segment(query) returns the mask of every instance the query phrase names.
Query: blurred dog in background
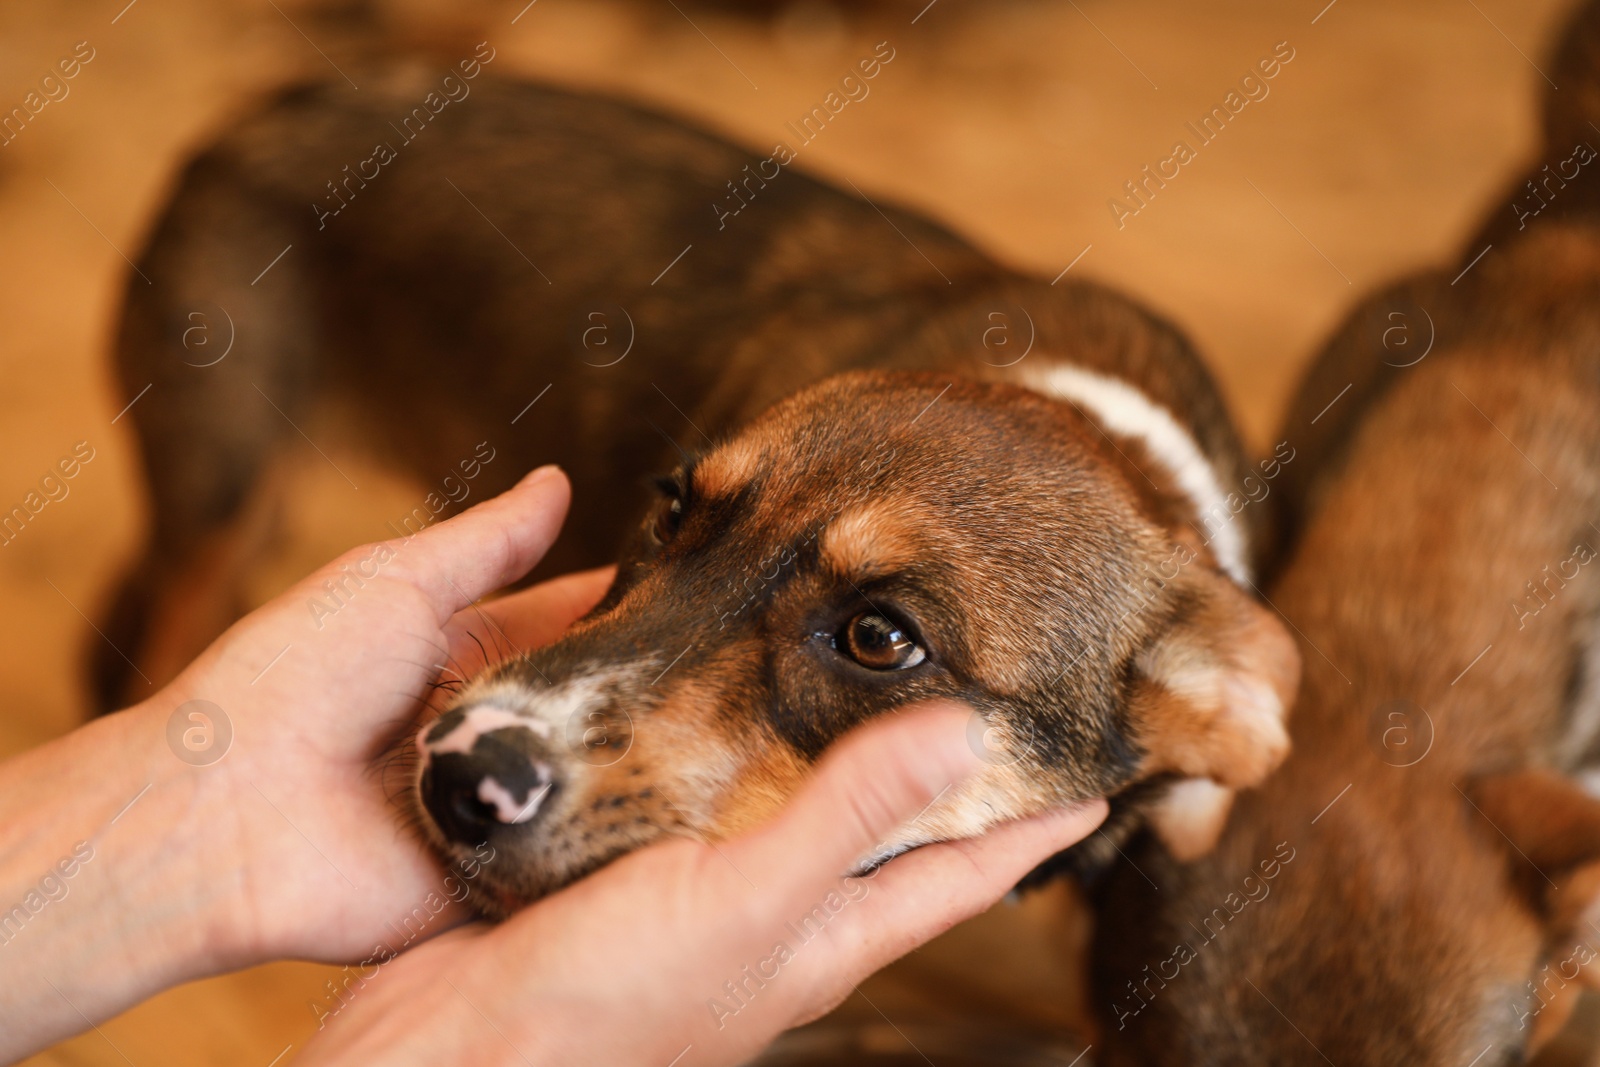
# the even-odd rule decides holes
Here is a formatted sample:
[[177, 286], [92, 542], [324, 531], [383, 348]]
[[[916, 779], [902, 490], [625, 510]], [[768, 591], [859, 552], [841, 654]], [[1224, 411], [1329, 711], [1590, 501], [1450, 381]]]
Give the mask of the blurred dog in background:
[[1214, 853], [1187, 865], [1146, 835], [1097, 887], [1096, 984], [1106, 1064], [1520, 1064], [1562, 1027], [1580, 991], [1599, 974], [1600, 810], [1584, 772], [1600, 761], [1600, 480], [1600, 177], [1572, 170], [1600, 139], [1600, 4], [1578, 14], [1562, 43], [1547, 107], [1545, 157], [1569, 173], [1537, 211], [1526, 200], [1552, 173], [1545, 160], [1504, 199], [1455, 268], [1402, 282], [1364, 302], [1338, 331], [1308, 375], [1283, 431], [1304, 455], [1285, 479], [1299, 541], [1270, 596], [1299, 630], [1307, 670], [1292, 729], [1294, 753], [1260, 790], [1242, 798]]

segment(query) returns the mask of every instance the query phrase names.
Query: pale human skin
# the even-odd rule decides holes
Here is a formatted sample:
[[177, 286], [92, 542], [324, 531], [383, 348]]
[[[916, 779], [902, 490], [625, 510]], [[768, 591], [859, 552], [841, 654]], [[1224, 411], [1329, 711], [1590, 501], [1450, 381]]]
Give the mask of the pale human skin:
[[[479, 642], [528, 648], [551, 640], [600, 598], [610, 573], [573, 574], [482, 605], [474, 602], [525, 575], [554, 541], [568, 503], [568, 481], [555, 468], [540, 468], [512, 490], [405, 540], [352, 550], [234, 625], [170, 684], [143, 702], [0, 764], [0, 1060], [14, 1061], [179, 983], [285, 957], [351, 964], [369, 959], [422, 900], [440, 895], [449, 875], [398, 819], [374, 763], [412, 724], [441, 663], [481, 664]], [[413, 949], [380, 966], [300, 1054], [301, 1063], [553, 1063], [736, 1064], [787, 1028], [826, 1012], [866, 975], [998, 899], [1034, 864], [1089, 833], [1105, 815], [1103, 801], [1002, 826], [979, 839], [927, 847], [890, 862], [870, 879], [842, 881], [851, 861], [981, 763], [966, 741], [967, 713], [947, 707], [910, 711], [857, 732], [828, 753], [810, 784], [770, 824], [716, 846], [680, 838], [637, 852], [495, 926], [472, 922], [463, 908], [446, 907]], [[191, 699], [216, 704], [233, 730], [225, 756], [202, 766], [180, 760], [168, 738], [169, 719]], [[772, 955], [788, 924], [825, 901], [838, 904], [823, 931], [777, 964]], [[327, 580], [361, 561], [366, 579], [333, 615], [309, 608]], [[740, 1001], [723, 988], [748, 964], [777, 975]]]

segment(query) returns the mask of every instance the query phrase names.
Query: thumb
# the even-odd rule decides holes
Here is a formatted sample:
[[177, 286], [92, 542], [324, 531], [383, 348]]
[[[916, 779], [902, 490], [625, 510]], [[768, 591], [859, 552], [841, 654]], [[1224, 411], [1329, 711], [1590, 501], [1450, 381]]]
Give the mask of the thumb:
[[393, 563], [385, 566], [387, 572], [416, 586], [428, 597], [441, 624], [479, 598], [522, 577], [543, 557], [558, 533], [569, 502], [570, 486], [562, 471], [552, 465], [533, 470], [513, 488], [405, 540], [387, 543], [393, 548]]
[[755, 834], [749, 845], [756, 868], [770, 873], [783, 884], [802, 889], [838, 878], [862, 856], [883, 842], [893, 830], [918, 815], [946, 792], [984, 764], [966, 741], [970, 712], [946, 703], [905, 711], [870, 723], [841, 740], [822, 760], [812, 780], [771, 823]]

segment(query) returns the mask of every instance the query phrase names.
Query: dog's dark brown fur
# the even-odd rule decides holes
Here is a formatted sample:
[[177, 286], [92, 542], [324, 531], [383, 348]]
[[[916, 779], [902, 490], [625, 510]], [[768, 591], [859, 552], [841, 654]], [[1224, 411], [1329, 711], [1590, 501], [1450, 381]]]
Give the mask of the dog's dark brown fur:
[[1466, 240], [1454, 270], [1407, 278], [1369, 297], [1349, 314], [1308, 371], [1292, 402], [1284, 426], [1293, 433], [1298, 459], [1279, 481], [1283, 506], [1273, 517], [1284, 524], [1276, 540], [1281, 546], [1293, 543], [1301, 518], [1313, 510], [1319, 486], [1337, 476], [1345, 450], [1367, 411], [1427, 353], [1449, 347], [1480, 322], [1471, 312], [1482, 291], [1466, 281], [1476, 269], [1464, 270], [1482, 254], [1477, 266], [1499, 257], [1519, 238], [1552, 225], [1589, 224], [1600, 217], [1600, 55], [1600, 3], [1581, 6], [1559, 33], [1549, 70], [1560, 89], [1547, 89], [1542, 103], [1543, 140], [1532, 165], [1493, 198], [1477, 231]]
[[[152, 284], [131, 276], [117, 354], [127, 399], [154, 383], [132, 412], [153, 497], [151, 546], [113, 612], [112, 642], [130, 652], [145, 650], [151, 602], [181, 594], [175, 581], [242, 510], [270, 458], [291, 441], [319, 402], [333, 398], [361, 417], [356, 444], [435, 483], [485, 439], [506, 458], [484, 470], [483, 489], [502, 489], [537, 462], [559, 462], [576, 481], [572, 519], [546, 570], [607, 562], [650, 497], [642, 481], [801, 387], [848, 368], [933, 369], [983, 379], [1024, 346], [1023, 310], [1032, 317], [1034, 346], [1131, 380], [1188, 424], [1233, 488], [1246, 474], [1237, 440], [1210, 380], [1181, 334], [1130, 302], [1095, 286], [1067, 281], [1053, 287], [1003, 270], [937, 225], [884, 204], [884, 214], [789, 167], [721, 230], [714, 209], [757, 156], [660, 116], [621, 103], [479, 76], [469, 97], [444, 112], [320, 229], [313, 205], [338, 204], [327, 188], [382, 140], [401, 143], [390, 127], [441, 80], [437, 71], [406, 68], [372, 76], [359, 95], [337, 85], [298, 88], [234, 130], [187, 167], [139, 265]], [[126, 663], [108, 651], [96, 663], [100, 698], [113, 705], [130, 694]], [[1007, 315], [1016, 348], [997, 353], [980, 342], [995, 313]], [[176, 668], [135, 655], [153, 679]], [[213, 367], [206, 363], [231, 333], [233, 351]], [[632, 337], [632, 353], [609, 364]]]
[[[1404, 282], [1367, 302], [1345, 323], [1308, 376], [1283, 433], [1306, 454], [1291, 472], [1302, 535], [1271, 597], [1300, 633], [1306, 674], [1292, 724], [1293, 755], [1258, 791], [1242, 796], [1215, 852], [1195, 864], [1176, 863], [1159, 844], [1142, 837], [1096, 893], [1100, 919], [1093, 956], [1106, 1064], [1516, 1064], [1559, 1027], [1600, 957], [1600, 935], [1588, 917], [1600, 891], [1600, 805], [1569, 778], [1596, 760], [1600, 709], [1600, 393], [1600, 226], [1576, 211], [1508, 238], [1462, 276], [1478, 245], [1451, 271]], [[1557, 69], [1556, 80], [1581, 97], [1598, 85], [1594, 37], [1562, 48], [1588, 66]], [[1575, 25], [1600, 26], [1592, 8]]]
[[[1168, 805], [1168, 836], [1201, 848], [1233, 789], [1252, 783], [1279, 759], [1296, 658], [1280, 624], [1228, 576], [1211, 538], [1219, 529], [1147, 440], [1038, 385], [1066, 365], [1162, 408], [1224, 492], [1239, 489], [1247, 471], [1215, 386], [1178, 332], [1124, 298], [1070, 278], [1053, 284], [1007, 271], [931, 221], [825, 187], [789, 165], [776, 176], [752, 154], [668, 118], [614, 101], [453, 72], [471, 94], [449, 105], [370, 178], [347, 176], [443, 78], [442, 72], [400, 66], [363, 74], [359, 95], [340, 84], [296, 89], [240, 124], [186, 169], [129, 285], [118, 360], [135, 419], [154, 499], [154, 534], [103, 630], [159, 683], [235, 614], [238, 573], [257, 535], [249, 505], [270, 462], [320, 404], [351, 412], [358, 444], [432, 482], [487, 446], [497, 459], [477, 469], [481, 489], [496, 490], [536, 463], [559, 462], [575, 482], [573, 513], [548, 571], [608, 562], [634, 537], [609, 600], [560, 644], [484, 679], [462, 696], [455, 716], [485, 698], [536, 718], [606, 664], [618, 669], [567, 712], [552, 754], [563, 784], [540, 815], [541, 831], [503, 827], [490, 880], [503, 906], [520, 902], [660, 833], [724, 834], [772, 809], [827, 744], [856, 721], [920, 697], [947, 693], [974, 701], [1006, 751], [980, 785], [936, 811], [896, 848], [1142, 780], [1207, 782], [1201, 806]], [[866, 610], [892, 617], [928, 654], [913, 671], [865, 673], [834, 648], [843, 625]], [[576, 712], [581, 737], [627, 738], [628, 759], [613, 765], [561, 743]], [[126, 666], [110, 654], [100, 659], [100, 694], [109, 703], [128, 691]], [[639, 482], [677, 463], [672, 503], [654, 503]], [[1227, 523], [1259, 552], [1260, 506]], [[728, 218], [730, 182], [748, 202]]]

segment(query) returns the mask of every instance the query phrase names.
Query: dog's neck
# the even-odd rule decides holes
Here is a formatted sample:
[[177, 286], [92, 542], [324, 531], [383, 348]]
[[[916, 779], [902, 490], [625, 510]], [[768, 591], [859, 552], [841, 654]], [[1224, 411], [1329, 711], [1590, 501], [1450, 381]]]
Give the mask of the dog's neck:
[[1192, 506], [1196, 517], [1227, 516], [1205, 539], [1220, 568], [1239, 585], [1249, 585], [1252, 581], [1248, 540], [1243, 524], [1235, 520], [1215, 465], [1202, 449], [1194, 436], [1167, 408], [1157, 403], [1130, 382], [1078, 367], [1064, 361], [1049, 363], [1041, 361], [1026, 369], [1019, 367], [1018, 382], [1045, 395], [1066, 401], [1110, 438], [1137, 442], [1147, 456], [1162, 467], [1163, 481], [1183, 495]]

